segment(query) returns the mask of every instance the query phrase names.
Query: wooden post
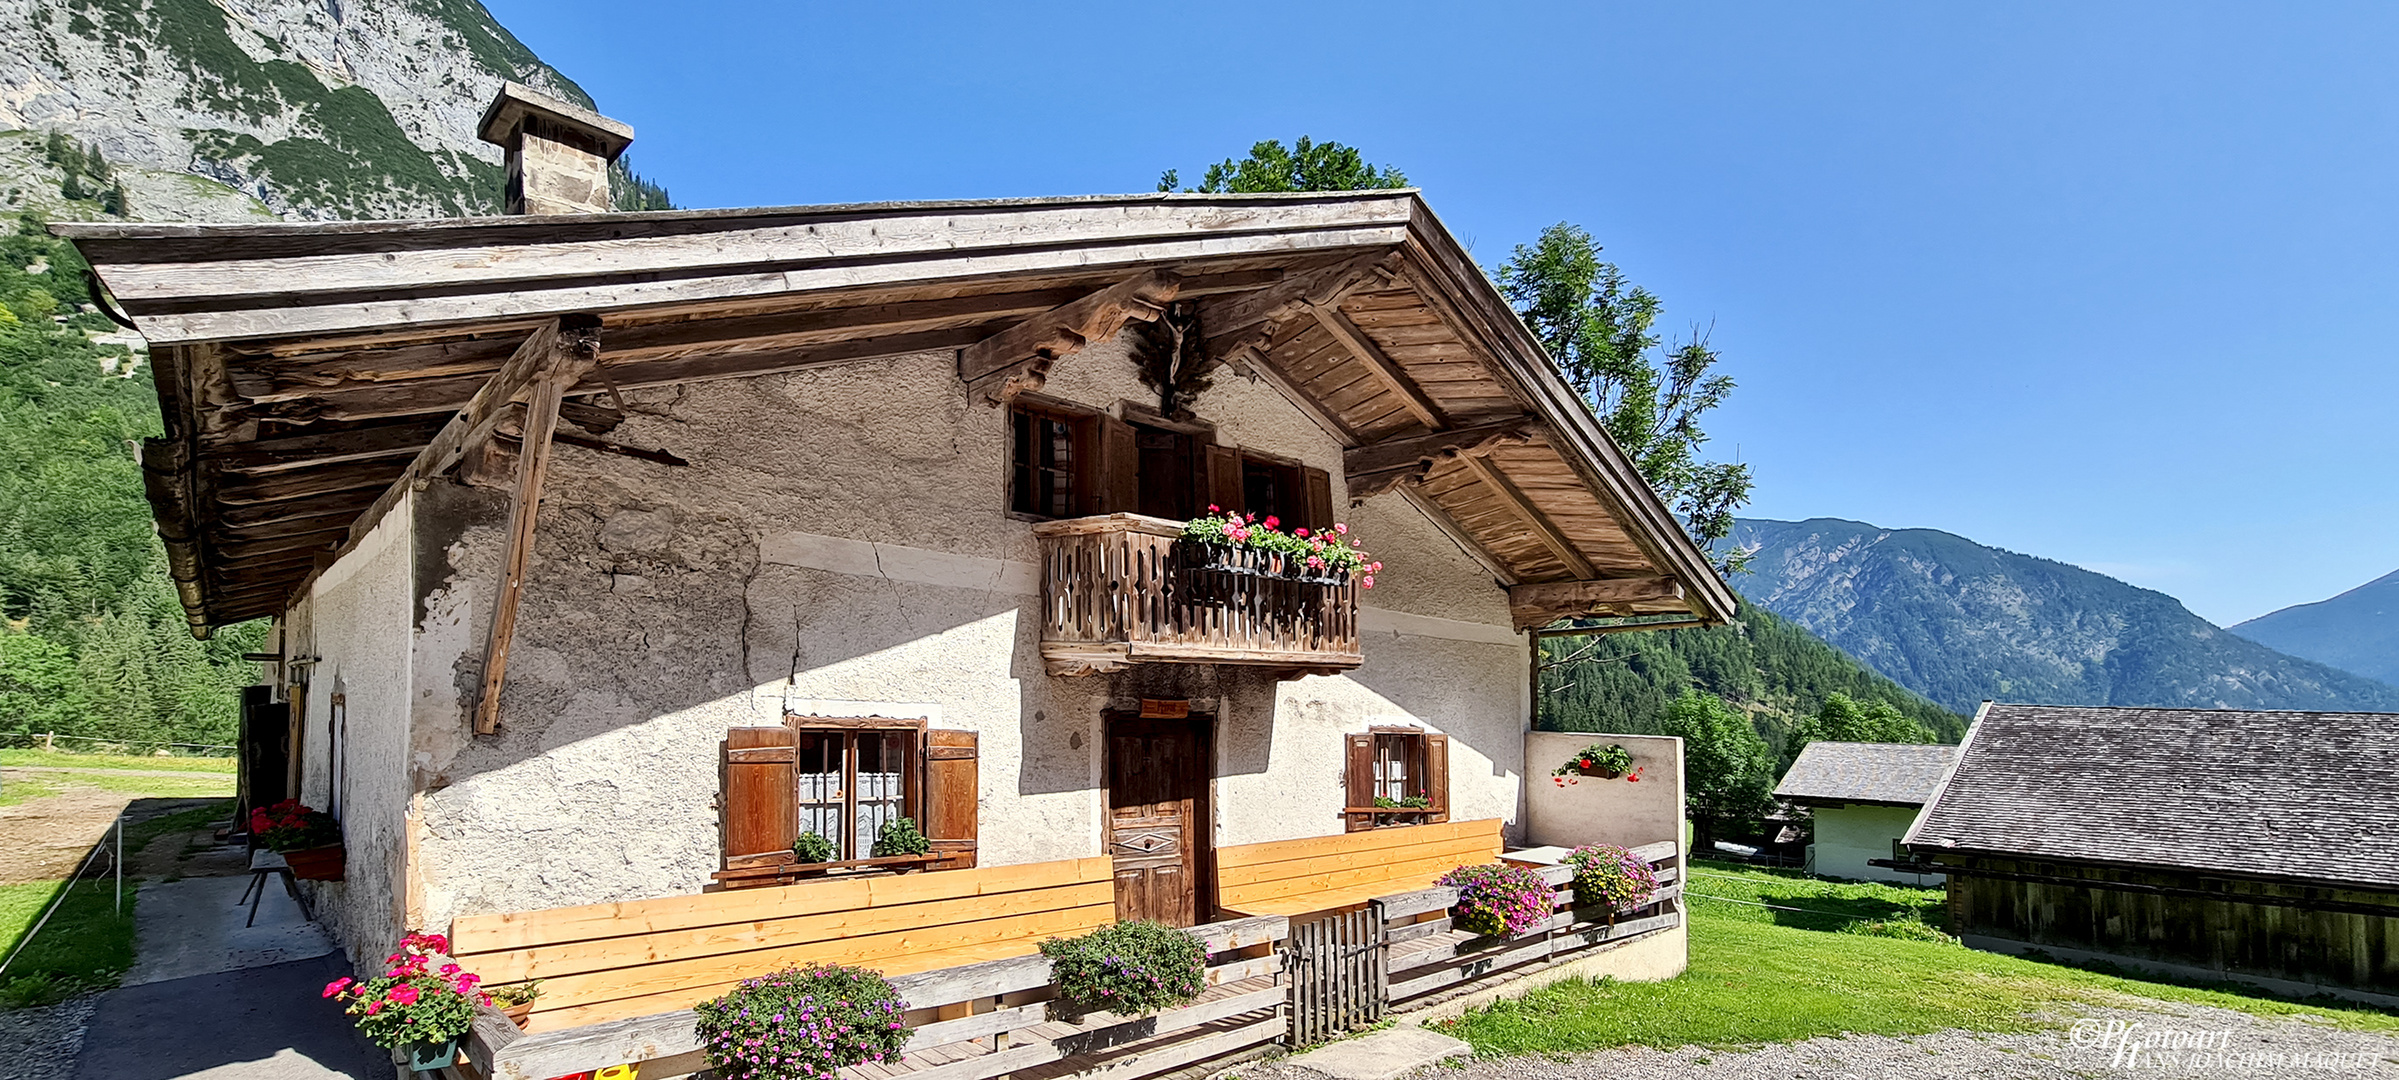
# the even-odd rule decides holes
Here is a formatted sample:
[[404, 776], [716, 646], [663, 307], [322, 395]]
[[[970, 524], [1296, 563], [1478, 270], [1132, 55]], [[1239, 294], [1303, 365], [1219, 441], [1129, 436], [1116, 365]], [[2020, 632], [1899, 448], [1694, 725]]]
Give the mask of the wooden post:
[[564, 320], [546, 356], [537, 359], [538, 372], [530, 383], [502, 577], [487, 633], [481, 687], [476, 703], [474, 729], [478, 735], [496, 732], [510, 644], [524, 582], [529, 568], [542, 489], [552, 450], [562, 397], [597, 362], [598, 332], [597, 320], [578, 320], [570, 325]]

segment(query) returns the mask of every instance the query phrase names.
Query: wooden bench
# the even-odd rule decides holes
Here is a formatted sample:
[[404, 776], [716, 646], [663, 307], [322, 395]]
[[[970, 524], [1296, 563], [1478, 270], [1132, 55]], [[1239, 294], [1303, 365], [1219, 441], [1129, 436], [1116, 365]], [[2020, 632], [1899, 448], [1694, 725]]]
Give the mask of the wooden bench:
[[1224, 848], [1217, 852], [1219, 907], [1249, 915], [1281, 915], [1300, 922], [1309, 916], [1358, 909], [1377, 897], [1423, 889], [1457, 866], [1495, 862], [1502, 850], [1500, 819], [1383, 828], [1359, 832]]

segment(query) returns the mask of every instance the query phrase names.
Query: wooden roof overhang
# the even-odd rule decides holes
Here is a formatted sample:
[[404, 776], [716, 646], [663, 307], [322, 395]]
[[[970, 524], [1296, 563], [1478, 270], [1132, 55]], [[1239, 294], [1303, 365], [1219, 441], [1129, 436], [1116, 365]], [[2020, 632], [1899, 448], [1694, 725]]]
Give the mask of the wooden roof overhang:
[[1196, 301], [1212, 355], [1273, 383], [1345, 445], [1352, 497], [1399, 489], [1509, 585], [1520, 625], [1541, 625], [1566, 614], [1678, 614], [1717, 623], [1733, 614], [1733, 595], [1472, 262], [1413, 191], [1235, 196], [1154, 195], [424, 221], [255, 225], [54, 225], [83, 251], [116, 304], [148, 340], [167, 433], [144, 446], [144, 478], [194, 630], [280, 613], [312, 576], [371, 529], [401, 482], [456, 465], [461, 439], [490, 434], [490, 396], [525, 398], [527, 342], [571, 319], [597, 335], [597, 363], [567, 368], [566, 420], [605, 412], [614, 390], [779, 372], [927, 351], [958, 350], [962, 388], [995, 400], [1038, 382], [1052, 362], [1173, 300]]

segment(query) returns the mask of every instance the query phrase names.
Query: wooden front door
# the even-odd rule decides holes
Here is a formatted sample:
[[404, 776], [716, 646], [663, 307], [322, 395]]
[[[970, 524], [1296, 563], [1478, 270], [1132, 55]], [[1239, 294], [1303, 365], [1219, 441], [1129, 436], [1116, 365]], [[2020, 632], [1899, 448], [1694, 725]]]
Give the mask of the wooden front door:
[[1197, 924], [1202, 909], [1201, 879], [1208, 870], [1209, 819], [1206, 796], [1209, 771], [1207, 717], [1148, 721], [1120, 713], [1107, 716], [1107, 811], [1105, 841], [1114, 865], [1116, 915], [1119, 920], [1148, 919], [1183, 928]]

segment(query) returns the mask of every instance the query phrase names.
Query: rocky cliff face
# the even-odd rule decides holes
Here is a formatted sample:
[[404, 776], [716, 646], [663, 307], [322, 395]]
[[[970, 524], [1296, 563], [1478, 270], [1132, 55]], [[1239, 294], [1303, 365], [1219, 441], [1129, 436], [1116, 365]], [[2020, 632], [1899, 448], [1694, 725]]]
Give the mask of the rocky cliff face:
[[582, 89], [542, 62], [471, 0], [0, 0], [0, 127], [65, 134], [83, 144], [96, 143], [111, 163], [212, 178], [251, 196], [282, 216], [307, 219], [457, 216], [496, 212], [501, 182], [499, 150], [474, 139], [475, 122], [503, 79], [514, 79], [572, 101], [590, 104]]
[[2004, 551], [1931, 529], [1890, 530], [1832, 518], [1793, 522], [1745, 519], [1737, 524], [1736, 542], [1757, 547], [1752, 575], [1734, 582], [1753, 601], [1801, 625], [1895, 681], [1949, 708], [1969, 713], [1984, 699], [2049, 704], [2368, 710], [2399, 708], [2399, 689], [2285, 654], [2222, 630], [2190, 612], [2170, 596], [2063, 563]]

